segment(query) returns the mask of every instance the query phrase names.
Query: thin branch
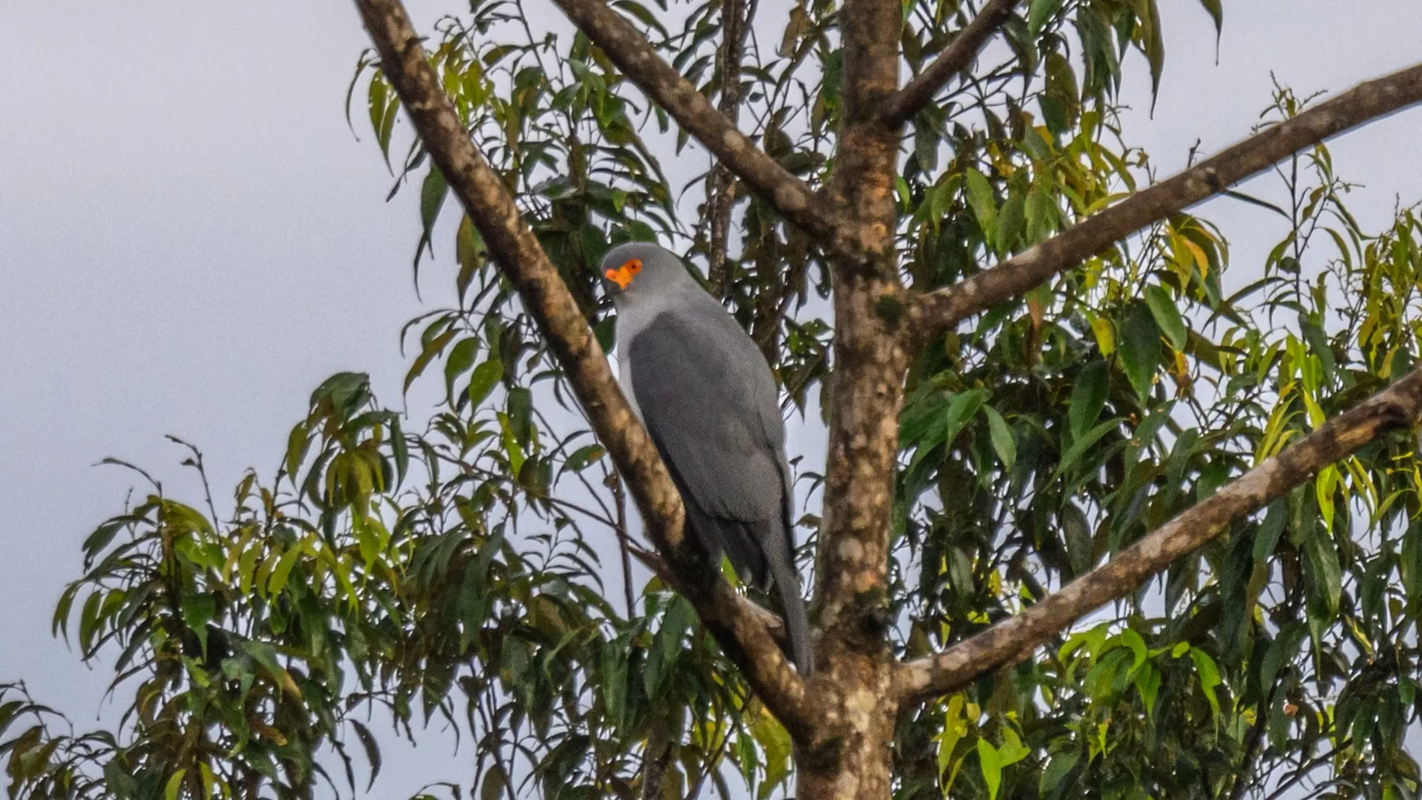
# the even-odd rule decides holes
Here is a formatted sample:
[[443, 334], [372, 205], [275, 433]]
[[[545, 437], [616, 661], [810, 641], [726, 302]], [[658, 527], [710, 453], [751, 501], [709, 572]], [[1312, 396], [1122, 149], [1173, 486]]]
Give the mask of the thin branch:
[[1191, 205], [1223, 191], [1293, 153], [1422, 101], [1422, 63], [1360, 85], [1291, 119], [1249, 137], [1197, 165], [1140, 192], [1008, 260], [959, 283], [920, 297], [914, 310], [918, 329], [927, 333], [949, 328], [967, 317], [1022, 294], [1137, 231]]
[[[721, 87], [718, 108], [733, 127], [738, 124], [740, 109], [740, 78], [746, 32], [751, 27], [757, 7], [757, 0], [723, 0], [722, 11], [723, 42], [720, 55], [720, 73]], [[708, 282], [713, 293], [719, 298], [724, 298], [726, 287], [726, 271], [731, 213], [735, 200], [735, 175], [726, 164], [717, 162], [710, 176], [707, 204], [710, 217], [710, 244]]]
[[761, 150], [674, 68], [662, 59], [645, 37], [601, 0], [554, 0], [574, 24], [614, 62], [625, 75], [733, 172], [789, 221], [817, 237], [832, 238], [838, 225], [828, 205], [813, 193], [808, 186], [783, 168]]
[[356, 4], [381, 58], [381, 69], [396, 90], [424, 146], [483, 237], [496, 264], [519, 293], [525, 308], [535, 319], [598, 436], [624, 478], [646, 524], [646, 530], [679, 579], [678, 584], [729, 657], [735, 661], [762, 701], [792, 733], [803, 736], [812, 724], [804, 686], [761, 620], [748, 613], [734, 589], [722, 578], [695, 537], [684, 536], [684, 511], [680, 497], [645, 430], [633, 415], [585, 318], [499, 177], [476, 148], [434, 72], [400, 0], [357, 0]]
[[608, 477], [607, 483], [613, 491], [617, 513], [615, 530], [619, 545], [623, 577], [625, 601], [628, 621], [635, 615], [635, 596], [632, 580], [631, 557], [630, 550], [631, 546], [626, 509], [626, 496], [620, 475], [613, 471]]
[[908, 701], [955, 691], [988, 671], [1015, 663], [1029, 656], [1038, 645], [1103, 604], [1133, 592], [1151, 576], [1215, 537], [1233, 522], [1264, 507], [1323, 468], [1362, 448], [1384, 432], [1415, 422], [1422, 413], [1422, 370], [1421, 366], [1397, 382], [1221, 488], [1216, 494], [1183, 512], [1110, 560], [1019, 614], [941, 652], [903, 665], [895, 679], [896, 695]]
[[896, 128], [909, 120], [920, 109], [931, 102], [935, 94], [955, 76], [970, 66], [990, 38], [1007, 20], [1020, 0], [990, 0], [970, 23], [962, 29], [932, 63], [887, 101], [881, 113], [881, 120], [887, 127]]

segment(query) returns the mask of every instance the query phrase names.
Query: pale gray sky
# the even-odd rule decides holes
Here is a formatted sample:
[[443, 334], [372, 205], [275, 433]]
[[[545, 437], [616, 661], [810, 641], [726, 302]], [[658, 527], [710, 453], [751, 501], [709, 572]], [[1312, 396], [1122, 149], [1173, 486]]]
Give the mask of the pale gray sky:
[[[93, 719], [110, 674], [102, 665], [90, 673], [49, 631], [49, 615], [63, 585], [80, 572], [79, 544], [98, 522], [119, 510], [132, 475], [92, 463], [114, 455], [150, 468], [175, 492], [195, 498], [195, 485], [163, 433], [182, 435], [204, 448], [216, 491], [225, 492], [249, 464], [269, 476], [312, 387], [337, 369], [368, 370], [384, 403], [397, 406], [405, 366], [396, 341], [402, 323], [448, 296], [447, 260], [425, 270], [425, 307], [416, 300], [409, 271], [417, 225], [413, 191], [383, 202], [392, 181], [358, 118], [359, 143], [347, 129], [342, 104], [356, 58], [367, 40], [346, 0], [0, 0], [0, 241], [0, 609], [0, 680], [25, 678], [39, 698], [69, 712], [81, 726]], [[1206, 155], [1245, 135], [1270, 97], [1270, 71], [1301, 92], [1339, 89], [1418, 61], [1422, 5], [1414, 0], [1228, 0], [1218, 66], [1212, 25], [1195, 0], [1163, 0], [1168, 60], [1154, 119], [1146, 119], [1148, 78], [1139, 59], [1128, 76], [1128, 139], [1147, 148], [1165, 173], [1179, 167], [1198, 138]], [[1384, 223], [1398, 194], [1406, 203], [1422, 198], [1422, 158], [1417, 151], [1420, 110], [1350, 135], [1333, 145], [1339, 174], [1365, 184], [1353, 206], [1368, 227]], [[390, 757], [377, 793], [399, 797], [431, 779], [469, 780], [468, 769], [441, 746]], [[1207, 213], [1232, 238], [1235, 269], [1249, 269], [1281, 232], [1268, 214], [1238, 203], [1216, 203]], [[408, 1], [421, 29], [458, 2]], [[761, 5], [762, 19], [784, 18], [786, 0]]]

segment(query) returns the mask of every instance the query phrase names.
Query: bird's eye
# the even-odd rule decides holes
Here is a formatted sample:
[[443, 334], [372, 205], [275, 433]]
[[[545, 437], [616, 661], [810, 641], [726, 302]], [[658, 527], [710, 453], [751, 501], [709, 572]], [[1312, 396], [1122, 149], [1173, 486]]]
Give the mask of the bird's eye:
[[639, 273], [642, 268], [642, 262], [637, 259], [632, 259], [624, 265], [629, 272], [634, 275]]

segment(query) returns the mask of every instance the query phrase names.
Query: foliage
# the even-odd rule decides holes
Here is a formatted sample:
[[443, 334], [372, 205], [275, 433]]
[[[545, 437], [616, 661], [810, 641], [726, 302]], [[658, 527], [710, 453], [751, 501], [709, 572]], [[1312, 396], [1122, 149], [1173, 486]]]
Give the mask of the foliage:
[[[790, 785], [790, 741], [704, 634], [687, 602], [626, 567], [633, 526], [621, 491], [526, 313], [464, 218], [455, 232], [457, 306], [425, 314], [405, 328], [415, 344], [407, 380], [443, 381], [443, 402], [417, 434], [372, 396], [365, 375], [338, 373], [316, 390], [274, 477], [245, 474], [226, 508], [170, 498], [154, 480], [145, 499], [100, 525], [84, 545], [85, 574], [65, 591], [53, 623], [90, 660], [111, 661], [125, 714], [112, 729], [79, 734], [17, 684], [0, 686], [0, 743], [13, 797], [304, 797], [364, 790], [381, 769], [378, 719], [411, 739], [436, 716], [459, 730], [472, 762], [452, 765], [448, 777], [485, 797], [694, 796], [708, 782], [765, 799]], [[1365, 232], [1349, 213], [1326, 147], [1316, 147], [1283, 170], [1282, 239], [1263, 264], [1231, 265], [1226, 240], [1208, 220], [1181, 213], [935, 343], [913, 367], [902, 417], [892, 595], [898, 653], [917, 656], [967, 637], [1090, 568], [1408, 368], [1416, 354], [1422, 215], [1406, 207], [1387, 231]], [[1418, 713], [1416, 624], [1422, 609], [1422, 480], [1410, 438], [1392, 437], [1333, 467], [1029, 661], [903, 715], [894, 744], [898, 797], [1245, 797], [1298, 783], [1346, 797], [1410, 797], [1420, 780], [1401, 738]], [[973, 74], [914, 120], [898, 185], [902, 268], [915, 289], [942, 287], [1044, 239], [1150, 180], [1150, 161], [1121, 131], [1115, 98], [1137, 50], [1156, 86], [1165, 61], [1156, 0], [1032, 0]], [[605, 345], [613, 344], [593, 270], [610, 242], [659, 237], [704, 264], [711, 255], [702, 175], [686, 175], [689, 146], [584, 37], [537, 30], [537, 13], [514, 0], [474, 0], [468, 13], [441, 21], [431, 59], [480, 147], [503, 176]], [[829, 369], [828, 273], [814, 245], [742, 189], [724, 299], [761, 345], [798, 412], [815, 419]], [[787, 169], [817, 185], [830, 173], [840, 105], [835, 4], [797, 2], [775, 47], [753, 46], [741, 72], [745, 110], [763, 147]], [[652, 8], [617, 2], [709, 96], [720, 90], [719, 3]], [[948, 0], [907, 4], [902, 50], [916, 72], [977, 10]], [[448, 189], [412, 142], [392, 190], [418, 179], [422, 214], [414, 269], [432, 246]], [[398, 100], [368, 57], [355, 78], [386, 161], [396, 146]], [[1271, 121], [1296, 114], [1304, 102], [1281, 88]], [[811, 496], [820, 476], [800, 465]]]

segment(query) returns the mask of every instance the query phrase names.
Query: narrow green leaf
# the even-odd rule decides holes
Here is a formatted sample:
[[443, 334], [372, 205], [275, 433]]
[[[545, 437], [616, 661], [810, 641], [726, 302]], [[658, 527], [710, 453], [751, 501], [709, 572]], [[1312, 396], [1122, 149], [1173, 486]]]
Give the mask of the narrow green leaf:
[[382, 767], [382, 756], [375, 738], [365, 725], [354, 719], [349, 719], [364, 750], [371, 769], [367, 790], [369, 792]]
[[983, 408], [988, 420], [991, 443], [996, 453], [1006, 469], [1011, 469], [1016, 459], [1016, 444], [1013, 432], [999, 413], [993, 407], [985, 405]]
[[468, 395], [472, 406], [477, 407], [488, 397], [494, 387], [503, 376], [503, 364], [497, 358], [492, 358], [475, 367], [468, 390]]
[[453, 387], [456, 379], [471, 367], [477, 354], [479, 346], [479, 340], [475, 337], [467, 337], [454, 345], [446, 361], [444, 373], [446, 384], [446, 394], [447, 402], [453, 403]]
[[177, 800], [181, 791], [182, 783], [186, 773], [186, 768], [179, 768], [173, 772], [166, 784], [164, 796], [166, 800]]
[[1341, 568], [1337, 549], [1330, 534], [1324, 526], [1318, 524], [1314, 529], [1314, 533], [1305, 544], [1307, 573], [1317, 598], [1323, 601], [1327, 615], [1331, 620], [1337, 613], [1341, 596]]
[[444, 176], [437, 166], [432, 165], [423, 182], [421, 192], [420, 211], [424, 237], [429, 240], [440, 210], [448, 192], [448, 185]]
[[1000, 789], [1002, 774], [1002, 761], [998, 752], [987, 740], [980, 738], [977, 742], [980, 768], [989, 793], [990, 800], [995, 800]]
[[1061, 784], [1076, 766], [1080, 758], [1080, 751], [1072, 749], [1058, 752], [1052, 755], [1047, 767], [1042, 773], [1039, 783], [1039, 793], [1044, 796], [1051, 796], [1059, 793], [1059, 787], [1064, 788]]
[[947, 446], [951, 447], [958, 434], [983, 405], [989, 395], [988, 391], [983, 388], [958, 393], [950, 400], [945, 416], [945, 436], [944, 441]]
[[1028, 14], [1028, 37], [1035, 39], [1047, 24], [1062, 6], [1062, 0], [1032, 0]]
[[1073, 440], [1079, 440], [1095, 424], [1103, 409], [1109, 394], [1109, 366], [1103, 359], [1096, 359], [1084, 367], [1078, 375], [1069, 403], [1069, 422]]
[[1160, 332], [1147, 305], [1143, 303], [1136, 303], [1122, 324], [1122, 329], [1117, 351], [1121, 358], [1123, 367], [1135, 390], [1142, 399], [1148, 398], [1161, 355]]
[[1214, 717], [1218, 720], [1220, 708], [1215, 689], [1221, 682], [1217, 667], [1213, 659], [1204, 651], [1198, 648], [1191, 648], [1190, 655], [1195, 664], [1201, 688], [1211, 706]]
[[995, 238], [998, 227], [996, 202], [991, 184], [985, 175], [975, 169], [968, 169], [965, 173], [965, 184], [967, 199], [991, 248], [995, 245]]
[[1184, 351], [1187, 339], [1187, 328], [1173, 298], [1166, 289], [1157, 285], [1150, 285], [1145, 288], [1145, 298], [1154, 320], [1176, 351]]

